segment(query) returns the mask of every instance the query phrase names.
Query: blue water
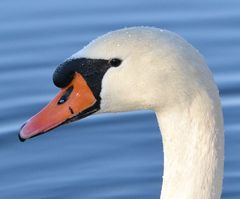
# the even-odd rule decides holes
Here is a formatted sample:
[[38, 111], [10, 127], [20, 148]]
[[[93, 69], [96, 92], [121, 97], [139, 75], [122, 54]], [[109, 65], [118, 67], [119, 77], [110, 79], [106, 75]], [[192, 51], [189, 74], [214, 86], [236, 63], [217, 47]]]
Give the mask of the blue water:
[[17, 140], [17, 133], [22, 123], [38, 111], [55, 95], [58, 90], [52, 83], [52, 74], [56, 66], [69, 56], [80, 49], [90, 41], [96, 37], [112, 30], [129, 26], [144, 25], [160, 27], [176, 32], [185, 38], [197, 48], [205, 57], [213, 73], [220, 90], [224, 113], [226, 142], [224, 182], [222, 199], [240, 199], [240, 193], [240, 51], [240, 1], [236, 0], [220, 1], [210, 1], [206, 0], [198, 1], [123, 0], [119, 1], [103, 0], [99, 1], [90, 0], [86, 1], [74, 0], [62, 1], [56, 0], [26, 1], [10, 0], [0, 0], [0, 7], [0, 149], [0, 199], [77, 199], [81, 198], [90, 199], [150, 199], [158, 199], [162, 182], [163, 158], [161, 139], [154, 113], [150, 112], [138, 112], [92, 116], [84, 120], [61, 127], [49, 133], [22, 143]]

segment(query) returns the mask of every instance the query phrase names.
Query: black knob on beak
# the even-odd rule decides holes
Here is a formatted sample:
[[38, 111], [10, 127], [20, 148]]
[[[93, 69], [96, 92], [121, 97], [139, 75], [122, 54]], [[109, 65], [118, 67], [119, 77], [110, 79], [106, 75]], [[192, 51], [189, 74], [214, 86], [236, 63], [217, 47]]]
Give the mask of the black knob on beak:
[[69, 85], [69, 84], [73, 79], [75, 72], [75, 68], [78, 66], [72, 65], [72, 62], [67, 61], [57, 67], [53, 75], [53, 81], [56, 87], [63, 88]]

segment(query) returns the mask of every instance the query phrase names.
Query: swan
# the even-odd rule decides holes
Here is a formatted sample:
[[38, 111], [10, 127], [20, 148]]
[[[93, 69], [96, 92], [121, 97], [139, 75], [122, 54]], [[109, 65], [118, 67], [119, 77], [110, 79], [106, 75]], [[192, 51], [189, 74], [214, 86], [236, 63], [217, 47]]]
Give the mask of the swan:
[[164, 163], [163, 180], [160, 199], [217, 199], [221, 198], [224, 162], [224, 136], [223, 117], [218, 89], [207, 65], [200, 53], [186, 41], [173, 32], [152, 27], [130, 27], [110, 32], [92, 41], [81, 50], [74, 54], [57, 67], [53, 75], [53, 83], [61, 89], [55, 98], [41, 111], [23, 125], [18, 137], [22, 141], [47, 132], [63, 124], [69, 123], [95, 113], [118, 112], [149, 109], [155, 111], [162, 136], [164, 157]]

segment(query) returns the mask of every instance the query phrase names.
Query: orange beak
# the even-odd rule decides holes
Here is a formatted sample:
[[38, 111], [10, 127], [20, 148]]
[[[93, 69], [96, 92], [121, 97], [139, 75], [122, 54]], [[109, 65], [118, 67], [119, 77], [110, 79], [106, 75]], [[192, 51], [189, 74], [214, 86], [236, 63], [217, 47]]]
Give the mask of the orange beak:
[[19, 135], [19, 140], [23, 141], [29, 138], [42, 134], [59, 126], [66, 123], [85, 117], [88, 115], [97, 111], [97, 109], [92, 108], [97, 101], [91, 90], [84, 79], [79, 73], [75, 73], [75, 75], [71, 83], [67, 87], [63, 88], [51, 102], [38, 113], [29, 120], [26, 123], [22, 128]]

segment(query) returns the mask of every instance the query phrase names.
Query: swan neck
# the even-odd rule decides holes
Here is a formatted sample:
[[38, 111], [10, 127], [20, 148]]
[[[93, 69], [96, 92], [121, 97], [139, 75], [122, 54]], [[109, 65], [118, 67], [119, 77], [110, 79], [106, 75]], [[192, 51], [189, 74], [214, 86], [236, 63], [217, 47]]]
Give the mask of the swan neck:
[[220, 101], [218, 96], [214, 99], [208, 96], [198, 96], [188, 106], [175, 108], [170, 111], [158, 113], [156, 114], [159, 123], [163, 141], [164, 159], [164, 169], [162, 190], [160, 199], [220, 199], [221, 195], [223, 174], [224, 150], [223, 122]]

